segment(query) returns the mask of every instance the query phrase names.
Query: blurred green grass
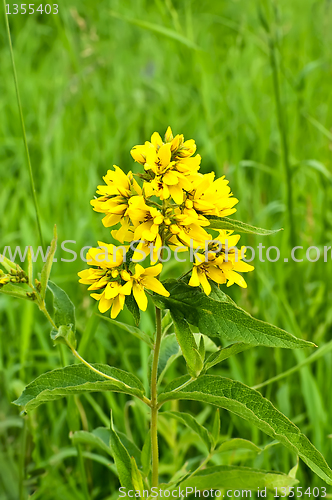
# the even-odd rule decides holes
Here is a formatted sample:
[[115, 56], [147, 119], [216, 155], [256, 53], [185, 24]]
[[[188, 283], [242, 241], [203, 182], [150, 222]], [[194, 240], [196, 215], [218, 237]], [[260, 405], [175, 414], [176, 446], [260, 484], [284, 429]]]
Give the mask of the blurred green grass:
[[[107, 169], [116, 164], [127, 170], [137, 168], [129, 155], [130, 147], [145, 140], [156, 130], [163, 133], [168, 125], [187, 138], [195, 138], [202, 161], [202, 171], [226, 175], [239, 202], [236, 218], [266, 228], [284, 227], [284, 231], [266, 238], [243, 236], [241, 242], [251, 245], [279, 246], [283, 258], [290, 256], [289, 215], [286, 203], [286, 187], [270, 60], [269, 37], [260, 18], [263, 11], [276, 44], [282, 106], [286, 124], [292, 179], [296, 243], [305, 247], [330, 245], [331, 239], [332, 119], [330, 81], [331, 76], [332, 6], [330, 1], [297, 0], [272, 2], [173, 0], [99, 1], [73, 0], [69, 3], [59, 1], [59, 15], [9, 15], [24, 115], [45, 241], [50, 241], [55, 222], [60, 240], [76, 240], [76, 249], [109, 239], [109, 231], [100, 224], [100, 218], [88, 204]], [[24, 469], [29, 473], [25, 488], [38, 487], [33, 499], [86, 499], [77, 460], [68, 435], [73, 412], [72, 405], [63, 401], [46, 405], [28, 417], [24, 454], [22, 424], [17, 411], [10, 403], [28, 382], [41, 373], [61, 365], [58, 353], [52, 346], [46, 324], [37, 309], [0, 296], [0, 500], [17, 500]], [[314, 263], [255, 262], [255, 271], [248, 279], [248, 290], [228, 290], [234, 299], [250, 312], [321, 346], [331, 340], [331, 262], [324, 263], [322, 258]], [[3, 14], [0, 31], [1, 78], [0, 83], [0, 187], [0, 247], [39, 244], [22, 138]], [[301, 428], [332, 464], [330, 432], [332, 359], [330, 352], [311, 365], [261, 390]], [[115, 327], [93, 316], [94, 304], [77, 281], [76, 272], [85, 266], [79, 261], [56, 263], [51, 278], [65, 289], [77, 307], [79, 335], [92, 336], [87, 353], [89, 361], [99, 360], [135, 372], [147, 384], [148, 352], [146, 346], [117, 332]], [[254, 386], [304, 360], [312, 352], [293, 352], [255, 348], [230, 360], [214, 371]], [[126, 419], [122, 415], [124, 395], [96, 395], [98, 408], [91, 406], [91, 399], [81, 398], [81, 416], [76, 425], [81, 427], [86, 412], [91, 428], [104, 425], [111, 405], [116, 426], [122, 431], [130, 429], [136, 442], [141, 447], [147, 430], [147, 417], [139, 406], [126, 405]], [[119, 485], [113, 473], [100, 464], [86, 458], [86, 476], [92, 499], [105, 499]], [[273, 468], [287, 472], [295, 463], [295, 457], [277, 445], [249, 462], [266, 469]], [[222, 433], [253, 439], [258, 444], [268, 443], [267, 438], [238, 419], [222, 412]], [[174, 435], [168, 436], [165, 429], [161, 438], [161, 456], [166, 480], [168, 463], [178, 469], [183, 458], [181, 446], [174, 448]], [[213, 413], [196, 403], [180, 402], [182, 410], [201, 413], [201, 421], [212, 422]], [[303, 487], [323, 484], [301, 464], [298, 476]], [[183, 373], [181, 357], [170, 371], [168, 378]], [[193, 445], [185, 434], [182, 438], [186, 452], [195, 456]], [[153, 310], [141, 326], [153, 331]], [[241, 458], [219, 457], [220, 464]], [[126, 310], [119, 319], [131, 322]]]

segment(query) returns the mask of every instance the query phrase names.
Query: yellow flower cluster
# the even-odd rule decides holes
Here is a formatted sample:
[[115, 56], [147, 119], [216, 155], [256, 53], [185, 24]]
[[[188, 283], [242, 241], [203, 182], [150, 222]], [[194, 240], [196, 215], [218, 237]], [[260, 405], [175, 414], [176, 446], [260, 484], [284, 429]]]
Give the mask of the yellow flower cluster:
[[[136, 262], [149, 255], [152, 266], [145, 269], [140, 265], [126, 262], [119, 248], [99, 242], [99, 248], [90, 249], [87, 255], [90, 268], [79, 273], [81, 283], [90, 285], [89, 290], [98, 290], [102, 293], [92, 293], [91, 296], [99, 301], [99, 311], [104, 312], [111, 308], [111, 317], [115, 318], [124, 306], [126, 296], [133, 294], [140, 309], [145, 310], [147, 306], [146, 289], [165, 296], [170, 295], [158, 279], [163, 264], [158, 263], [164, 245], [184, 251], [190, 247], [196, 249], [195, 260], [189, 285], [194, 286], [201, 285], [205, 293], [209, 294], [211, 290], [209, 280], [230, 285], [234, 283], [246, 288], [244, 278], [237, 273], [251, 271], [253, 267], [243, 262], [244, 248], [240, 256], [236, 249], [226, 255], [224, 246], [235, 247], [240, 237], [221, 230], [217, 241], [207, 231], [210, 224], [209, 216], [225, 217], [237, 211], [234, 207], [239, 201], [233, 196], [224, 176], [215, 180], [215, 173], [204, 174], [200, 173], [201, 156], [197, 154], [194, 140], [185, 141], [183, 135], [174, 136], [169, 126], [163, 139], [156, 131], [152, 136], [150, 141], [132, 148], [131, 153], [132, 158], [144, 167], [144, 171], [137, 174], [130, 172], [126, 174], [117, 166], [108, 171], [104, 179], [105, 184], [98, 186], [97, 193], [99, 197], [91, 201], [94, 210], [104, 214], [102, 221], [105, 227], [115, 228], [111, 231], [112, 236], [122, 244], [139, 241], [131, 259]], [[210, 242], [207, 260], [204, 253], [196, 250], [205, 248], [206, 242]], [[219, 244], [224, 244], [221, 251], [215, 249]], [[140, 186], [135, 177], [142, 181]]]

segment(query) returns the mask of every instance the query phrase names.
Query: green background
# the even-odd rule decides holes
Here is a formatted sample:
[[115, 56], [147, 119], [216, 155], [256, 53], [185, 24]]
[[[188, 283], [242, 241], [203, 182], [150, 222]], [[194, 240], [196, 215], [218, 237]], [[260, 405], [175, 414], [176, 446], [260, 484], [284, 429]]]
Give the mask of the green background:
[[[229, 1], [190, 0], [80, 1], [58, 2], [59, 14], [9, 15], [22, 105], [45, 241], [51, 241], [53, 225], [57, 223], [59, 242], [73, 239], [72, 250], [110, 240], [110, 234], [89, 204], [103, 175], [114, 163], [127, 171], [139, 169], [129, 154], [131, 146], [145, 142], [155, 130], [163, 134], [169, 124], [175, 132], [195, 139], [202, 158], [201, 172], [215, 171], [218, 176], [226, 174], [234, 195], [240, 200], [235, 217], [250, 224], [273, 229], [281, 227], [285, 230], [267, 238], [242, 235], [241, 244], [279, 246], [282, 258], [276, 263], [254, 261], [255, 271], [247, 278], [248, 290], [229, 289], [231, 297], [256, 317], [273, 323], [322, 347], [330, 341], [332, 318], [331, 295], [331, 252], [324, 263], [322, 247], [331, 245], [331, 149], [332, 145], [331, 78], [332, 10], [331, 0]], [[18, 409], [11, 405], [27, 383], [40, 374], [61, 365], [58, 349], [53, 348], [46, 322], [35, 306], [0, 296], [0, 500], [18, 500], [20, 481], [26, 477], [21, 496], [36, 491], [33, 499], [82, 499], [87, 487], [93, 500], [116, 498], [117, 478], [105, 465], [84, 456], [85, 471], [69, 438], [69, 430], [107, 425], [111, 406], [116, 428], [129, 434], [141, 448], [148, 428], [148, 418], [139, 405], [130, 405], [124, 395], [100, 395], [79, 398], [80, 414], [70, 400], [50, 403], [31, 413], [23, 428]], [[6, 245], [35, 246], [39, 243], [2, 7], [0, 29], [0, 187], [0, 253]], [[331, 464], [331, 396], [332, 356], [330, 351], [315, 362], [262, 389], [262, 393], [297, 424]], [[67, 291], [77, 308], [78, 338], [85, 337], [87, 360], [107, 363], [134, 372], [148, 385], [148, 347], [94, 315], [94, 305], [84, 286], [78, 284], [76, 273], [86, 266], [79, 260], [72, 263], [58, 262], [52, 270], [52, 279]], [[213, 372], [234, 378], [252, 386], [293, 367], [313, 352], [254, 348], [214, 368]], [[204, 453], [197, 440], [181, 426], [160, 421], [161, 478], [165, 481], [189, 459]], [[279, 444], [256, 456], [250, 452], [219, 454], [216, 464], [240, 464], [288, 472], [297, 459]], [[221, 410], [222, 434], [234, 437], [245, 437], [262, 446], [270, 442], [269, 438], [239, 419]], [[322, 249], [318, 262], [291, 263], [290, 252], [293, 243], [307, 248], [313, 245]], [[200, 422], [211, 426], [215, 410], [196, 403], [180, 402], [180, 409], [199, 415]], [[298, 472], [301, 487], [324, 485], [301, 463]], [[186, 371], [181, 356], [166, 375], [168, 381]], [[140, 324], [142, 328], [153, 332], [153, 308]], [[177, 275], [184, 270], [168, 263], [164, 276]], [[126, 310], [118, 318], [124, 322], [133, 322]], [[67, 363], [74, 361], [64, 352]]]

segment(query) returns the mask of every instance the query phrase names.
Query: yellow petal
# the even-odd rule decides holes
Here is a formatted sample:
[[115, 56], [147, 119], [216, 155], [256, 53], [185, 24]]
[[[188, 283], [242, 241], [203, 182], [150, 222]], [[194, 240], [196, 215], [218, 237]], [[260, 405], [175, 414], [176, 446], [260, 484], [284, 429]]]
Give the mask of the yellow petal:
[[158, 152], [158, 156], [159, 156], [162, 166], [164, 166], [164, 167], [169, 165], [171, 158], [171, 152], [170, 145], [169, 143], [161, 146]]
[[126, 283], [126, 284], [122, 286], [121, 290], [121, 294], [125, 295], [129, 295], [131, 294], [132, 286], [132, 282], [131, 280]]
[[179, 183], [179, 179], [175, 172], [169, 171], [163, 176], [163, 181], [168, 185], [175, 185]]
[[147, 308], [148, 301], [144, 291], [144, 287], [136, 283], [134, 283], [133, 288], [133, 294], [139, 308], [144, 312]]
[[103, 313], [107, 311], [112, 305], [114, 299], [109, 299], [111, 300], [106, 299], [104, 294], [103, 293], [99, 301], [98, 308], [101, 313]]
[[162, 270], [163, 265], [160, 263], [154, 266], [149, 267], [145, 269], [145, 273], [144, 274], [148, 276], [156, 276], [160, 274]]
[[172, 130], [170, 126], [168, 126], [168, 127], [165, 134], [165, 142], [171, 142], [173, 139], [173, 135]]
[[201, 284], [206, 295], [209, 295], [211, 291], [211, 286], [204, 272], [200, 272], [202, 273], [199, 273], [199, 278], [200, 284]]
[[189, 285], [194, 287], [199, 286], [200, 282], [198, 277], [197, 268], [195, 265], [192, 270], [192, 275], [189, 281]]
[[184, 194], [182, 190], [178, 185], [173, 185], [175, 186], [169, 186], [169, 191], [172, 198], [176, 204], [180, 205], [183, 203], [184, 199]]
[[143, 278], [142, 282], [145, 288], [146, 288], [153, 291], [158, 294], [161, 295], [168, 297], [170, 295], [168, 291], [165, 288], [160, 281], [155, 278], [151, 276], [147, 276]]
[[240, 272], [247, 272], [252, 271], [254, 270], [254, 266], [242, 261], [240, 261], [234, 263], [234, 270]]
[[159, 149], [163, 144], [163, 142], [159, 133], [158, 132], [154, 132], [151, 137], [151, 142], [156, 149]]
[[144, 267], [139, 264], [136, 264], [135, 267], [135, 273], [134, 277], [137, 278], [139, 278], [143, 273], [144, 275], [145, 270]]
[[228, 287], [235, 283], [242, 287], [243, 288], [247, 288], [247, 284], [244, 279], [241, 275], [233, 271], [225, 271], [224, 273], [227, 279], [228, 279], [227, 286]]
[[123, 309], [124, 305], [125, 298], [124, 295], [119, 295], [114, 299], [111, 311], [111, 317], [112, 319], [116, 318], [122, 309]]

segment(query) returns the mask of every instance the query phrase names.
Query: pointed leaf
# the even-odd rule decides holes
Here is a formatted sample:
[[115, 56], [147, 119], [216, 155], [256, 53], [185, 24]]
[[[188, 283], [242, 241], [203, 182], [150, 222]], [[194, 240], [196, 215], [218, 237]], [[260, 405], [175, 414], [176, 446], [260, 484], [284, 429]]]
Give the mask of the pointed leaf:
[[243, 467], [221, 465], [207, 468], [201, 471], [189, 478], [184, 480], [181, 484], [181, 489], [192, 488], [194, 492], [196, 487], [198, 491], [207, 490], [214, 490], [223, 489], [234, 490], [234, 486], [239, 490], [243, 490], [242, 493], [246, 490], [252, 490], [256, 491], [259, 489], [266, 488], [273, 491], [277, 487], [283, 487], [292, 486], [298, 483], [297, 479], [292, 478], [286, 474]]
[[181, 355], [179, 345], [174, 333], [162, 338], [158, 363], [158, 377], [160, 377], [167, 369], [174, 360]]
[[45, 298], [46, 290], [51, 270], [56, 249], [57, 238], [56, 225], [54, 227], [54, 235], [47, 253], [47, 257], [42, 269], [41, 274], [41, 281], [40, 279], [41, 285], [40, 294], [43, 300]]
[[145, 333], [138, 328], [131, 325], [126, 324], [112, 319], [106, 316], [105, 316], [98, 314], [98, 316], [107, 321], [111, 323], [121, 329], [129, 333], [148, 344], [151, 348], [153, 345], [151, 338]]
[[28, 292], [20, 287], [9, 283], [1, 287], [0, 285], [0, 293], [2, 293], [6, 295], [9, 295], [13, 297], [32, 301], [36, 300], [36, 296], [35, 296], [34, 292]]
[[269, 230], [253, 226], [234, 219], [229, 219], [228, 217], [206, 216], [210, 223], [209, 229], [217, 229], [230, 230], [239, 232], [243, 233], [259, 235], [270, 235], [278, 232], [282, 230], [282, 229], [273, 230]]
[[205, 355], [205, 346], [204, 337], [202, 334], [200, 337], [199, 348], [198, 350], [201, 358], [204, 363]]
[[[317, 450], [299, 428], [273, 406], [271, 402], [263, 397], [259, 392], [239, 382], [219, 376], [204, 375], [193, 381], [181, 389], [182, 379], [175, 380], [167, 386], [164, 393], [160, 395], [159, 402], [175, 399], [184, 399], [195, 400], [216, 405], [226, 409], [248, 421], [281, 443], [299, 456], [317, 475], [329, 484], [332, 484], [332, 472], [321, 453]], [[181, 390], [176, 391], [178, 385]]]
[[2, 254], [0, 254], [0, 264], [6, 269], [8, 273], [11, 273], [13, 271], [18, 271], [16, 270], [22, 271], [21, 267], [16, 264], [16, 263], [11, 261], [6, 257]]
[[134, 457], [131, 457], [131, 478], [135, 491], [139, 491], [143, 496], [143, 490], [144, 488], [143, 483], [142, 476], [138, 468], [135, 460]]
[[197, 287], [192, 287], [180, 280], [170, 280], [163, 283], [166, 288], [170, 293], [170, 297], [153, 295], [153, 300], [158, 307], [169, 309], [172, 315], [181, 315], [189, 323], [198, 327], [201, 332], [209, 337], [223, 337], [230, 341], [240, 341], [253, 345], [263, 345], [271, 347], [298, 348], [314, 346], [314, 344], [298, 338], [283, 330], [263, 321], [256, 319], [235, 304], [226, 294], [216, 287], [213, 288], [214, 292], [212, 296], [208, 296]]
[[151, 451], [151, 434], [150, 429], [146, 436], [144, 444], [142, 449], [141, 456], [141, 460], [142, 464], [143, 472], [146, 477], [149, 473], [151, 468], [151, 456], [152, 458]]
[[210, 355], [206, 360], [203, 369], [204, 373], [209, 369], [217, 364], [234, 355], [238, 353], [248, 349], [252, 347], [252, 345], [240, 342], [229, 345], [229, 346], [222, 348], [215, 352]]
[[212, 430], [212, 435], [214, 442], [215, 446], [217, 443], [219, 438], [220, 432], [220, 414], [219, 407], [215, 413]]
[[217, 452], [222, 452], [239, 449], [247, 449], [253, 451], [257, 453], [261, 453], [262, 449], [250, 441], [240, 438], [236, 438], [223, 442], [218, 448]]
[[[111, 449], [109, 443], [110, 437], [110, 433], [109, 429], [104, 428], [96, 428], [92, 432], [84, 431], [77, 431], [70, 435], [70, 437], [74, 445], [79, 444], [84, 444], [88, 445], [92, 447], [96, 447], [107, 453], [112, 457]], [[100, 429], [103, 431], [108, 431], [104, 437], [104, 432], [100, 432]], [[107, 441], [103, 438], [106, 437]]]
[[87, 392], [92, 392], [109, 391], [120, 392], [136, 396], [141, 399], [144, 394], [144, 387], [137, 377], [119, 369], [102, 364], [93, 364], [92, 366], [113, 379], [108, 379], [92, 371], [86, 366], [82, 364], [75, 364], [51, 371], [41, 375], [27, 386], [20, 397], [13, 403], [23, 407], [27, 411], [31, 410], [46, 402], [58, 399], [65, 396]]
[[127, 295], [125, 300], [125, 304], [129, 311], [132, 315], [134, 319], [136, 326], [138, 326], [140, 322], [140, 311], [135, 299], [134, 299], [133, 295]]
[[122, 486], [128, 489], [134, 489], [132, 481], [132, 466], [130, 457], [126, 449], [120, 440], [117, 434], [114, 429], [113, 424], [112, 418], [111, 417], [110, 436], [110, 445], [114, 459], [117, 469], [120, 482]]
[[173, 309], [171, 312], [177, 340], [181, 348], [182, 353], [186, 361], [189, 373], [194, 377], [197, 377], [202, 369], [203, 365], [203, 362], [198, 350], [195, 338], [187, 322], [182, 315], [178, 309], [177, 310]]
[[211, 450], [212, 444], [211, 435], [205, 427], [198, 423], [196, 418], [189, 414], [184, 412], [166, 411], [161, 413], [162, 416], [168, 418], [172, 418], [183, 424], [189, 428], [199, 436], [202, 440], [206, 446], [209, 452]]
[[73, 331], [75, 332], [75, 308], [73, 304], [64, 290], [63, 290], [54, 283], [52, 281], [48, 281], [48, 289], [52, 292], [53, 296], [54, 316], [54, 320], [57, 327], [59, 327], [62, 325], [71, 325]]

